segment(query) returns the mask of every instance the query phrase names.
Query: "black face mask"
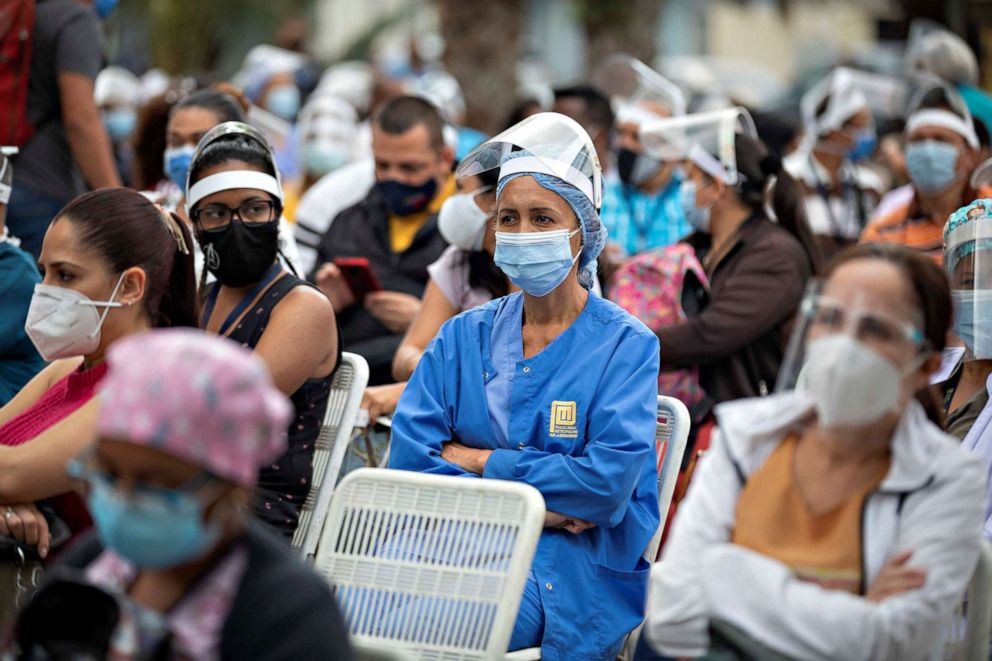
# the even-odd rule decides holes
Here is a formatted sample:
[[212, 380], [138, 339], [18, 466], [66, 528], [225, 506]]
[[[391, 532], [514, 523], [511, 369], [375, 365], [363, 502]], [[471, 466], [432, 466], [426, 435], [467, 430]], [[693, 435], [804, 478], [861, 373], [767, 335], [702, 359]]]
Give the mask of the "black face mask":
[[432, 177], [420, 186], [413, 186], [394, 180], [389, 180], [377, 182], [376, 186], [382, 196], [389, 211], [396, 216], [406, 216], [422, 211], [427, 208], [434, 197], [437, 190], [437, 181]]
[[229, 225], [223, 229], [209, 230], [197, 229], [197, 239], [203, 249], [206, 268], [222, 284], [230, 287], [241, 288], [259, 281], [275, 261], [278, 250], [279, 219], [262, 224], [249, 226], [233, 218]]
[[617, 152], [616, 163], [619, 177], [623, 183], [633, 186], [640, 186], [657, 174], [662, 165], [660, 161], [644, 154], [640, 154], [625, 148], [620, 148]]

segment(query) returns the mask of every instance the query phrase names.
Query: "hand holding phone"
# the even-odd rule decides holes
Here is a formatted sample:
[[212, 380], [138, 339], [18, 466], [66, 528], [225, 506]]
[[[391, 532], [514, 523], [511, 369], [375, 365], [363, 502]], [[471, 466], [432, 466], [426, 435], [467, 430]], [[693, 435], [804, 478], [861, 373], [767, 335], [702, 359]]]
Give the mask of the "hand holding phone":
[[337, 266], [358, 304], [362, 303], [367, 294], [384, 290], [372, 269], [367, 258], [361, 257], [340, 257], [333, 260], [334, 265]]

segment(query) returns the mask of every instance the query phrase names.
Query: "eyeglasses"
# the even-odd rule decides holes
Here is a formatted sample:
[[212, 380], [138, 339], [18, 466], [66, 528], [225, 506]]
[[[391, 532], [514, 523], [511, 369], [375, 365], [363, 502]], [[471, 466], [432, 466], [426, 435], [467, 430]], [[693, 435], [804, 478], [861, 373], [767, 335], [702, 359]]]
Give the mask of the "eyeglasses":
[[876, 312], [871, 312], [860, 309], [851, 309], [838, 301], [820, 296], [814, 296], [806, 299], [803, 303], [802, 312], [809, 320], [810, 329], [820, 332], [848, 332], [861, 341], [893, 343], [906, 340], [916, 346], [923, 346], [924, 337], [921, 331], [907, 321]]
[[206, 230], [224, 228], [235, 218], [247, 225], [256, 225], [271, 222], [275, 216], [276, 204], [271, 200], [249, 200], [235, 209], [222, 204], [209, 204], [194, 210], [191, 215], [194, 221]]

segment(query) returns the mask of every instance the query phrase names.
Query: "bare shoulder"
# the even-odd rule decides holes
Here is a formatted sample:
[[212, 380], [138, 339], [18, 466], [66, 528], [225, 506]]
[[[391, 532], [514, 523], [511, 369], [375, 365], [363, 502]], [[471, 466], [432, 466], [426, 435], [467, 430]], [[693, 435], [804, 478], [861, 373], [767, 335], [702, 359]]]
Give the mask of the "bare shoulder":
[[273, 311], [273, 317], [287, 317], [292, 316], [298, 320], [302, 315], [310, 323], [323, 326], [329, 324], [333, 325], [335, 317], [333, 308], [328, 298], [320, 291], [310, 286], [297, 286], [285, 295]]

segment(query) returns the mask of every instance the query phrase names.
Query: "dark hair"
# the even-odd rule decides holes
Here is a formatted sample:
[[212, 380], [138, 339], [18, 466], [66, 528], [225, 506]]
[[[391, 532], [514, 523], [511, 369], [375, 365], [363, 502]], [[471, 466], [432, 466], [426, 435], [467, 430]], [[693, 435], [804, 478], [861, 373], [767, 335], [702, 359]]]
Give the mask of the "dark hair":
[[444, 122], [435, 106], [422, 98], [414, 96], [399, 96], [386, 102], [373, 116], [373, 124], [389, 135], [400, 135], [406, 133], [417, 126], [422, 124], [427, 129], [431, 148], [439, 151], [445, 146], [444, 137]]
[[583, 111], [585, 122], [579, 121], [582, 125], [597, 124], [604, 132], [612, 129], [614, 122], [614, 113], [609, 98], [595, 87], [588, 85], [576, 85], [567, 87], [558, 88], [554, 90], [555, 101], [559, 101], [570, 98], [579, 100], [584, 104]]
[[134, 188], [138, 190], [148, 190], [153, 188], [167, 176], [164, 170], [163, 155], [167, 147], [167, 129], [175, 92], [167, 92], [151, 99], [139, 109], [136, 129], [130, 140], [135, 155], [131, 174]]
[[256, 140], [245, 134], [232, 133], [217, 138], [200, 151], [195, 161], [191, 164], [190, 179], [191, 184], [199, 179], [203, 171], [224, 163], [235, 160], [242, 161], [258, 168], [263, 172], [272, 176], [276, 175], [270, 152]]
[[[951, 328], [953, 308], [949, 283], [946, 273], [929, 258], [918, 251], [893, 243], [863, 244], [851, 247], [841, 252], [830, 264], [826, 270], [826, 277], [830, 276], [846, 263], [861, 259], [880, 259], [896, 267], [904, 277], [914, 295], [916, 306], [921, 313], [923, 322], [922, 330], [928, 349], [939, 353], [945, 348], [947, 332]], [[916, 393], [917, 400], [921, 403], [930, 419], [943, 428], [944, 416], [941, 400], [932, 386], [927, 386]]]
[[200, 326], [193, 257], [193, 240], [187, 227], [175, 214], [171, 214], [171, 223], [181, 236], [188, 254], [180, 252], [176, 238], [166, 222], [163, 210], [138, 192], [124, 188], [107, 188], [90, 192], [77, 197], [62, 209], [53, 222], [64, 218], [78, 229], [81, 244], [99, 254], [107, 263], [112, 272], [120, 273], [131, 267], [141, 267], [147, 275], [143, 306], [154, 327]]
[[743, 181], [735, 187], [741, 200], [755, 212], [764, 213], [766, 190], [771, 179], [775, 178], [771, 202], [778, 224], [797, 239], [806, 253], [813, 273], [817, 273], [822, 265], [822, 255], [807, 221], [803, 194], [797, 182], [783, 168], [779, 158], [769, 155], [762, 142], [738, 133], [735, 142], [735, 153], [737, 170], [743, 177]]
[[209, 88], [194, 92], [177, 103], [172, 109], [170, 117], [175, 115], [178, 111], [188, 108], [198, 108], [210, 111], [218, 116], [218, 124], [229, 121], [245, 121], [245, 110], [242, 104], [230, 90]]

